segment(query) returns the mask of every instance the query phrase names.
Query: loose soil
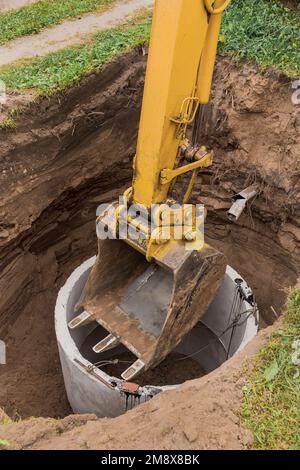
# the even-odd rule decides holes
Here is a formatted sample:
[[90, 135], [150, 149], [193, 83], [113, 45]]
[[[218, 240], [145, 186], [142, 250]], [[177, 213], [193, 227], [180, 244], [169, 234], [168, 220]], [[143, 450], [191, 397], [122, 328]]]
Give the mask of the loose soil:
[[[138, 49], [114, 61], [99, 74], [91, 74], [78, 85], [59, 96], [34, 102], [20, 119], [17, 131], [1, 133], [0, 166], [0, 291], [5, 294], [0, 299], [0, 337], [7, 342], [8, 364], [0, 368], [0, 405], [9, 416], [25, 418], [30, 416], [61, 417], [70, 413], [63, 386], [53, 325], [53, 312], [58, 289], [76, 266], [95, 252], [95, 210], [100, 203], [113, 200], [130, 184], [132, 159], [135, 150], [146, 58]], [[300, 108], [291, 103], [291, 86], [289, 80], [272, 72], [261, 75], [255, 67], [233, 63], [230, 59], [219, 58], [212, 104], [206, 111], [208, 125], [202, 134], [203, 142], [215, 148], [215, 165], [203, 173], [197, 187], [195, 200], [204, 202], [209, 210], [206, 232], [207, 241], [225, 252], [231, 265], [243, 275], [254, 290], [264, 322], [270, 325], [283, 309], [287, 290], [299, 277], [300, 201], [299, 165], [300, 155]], [[251, 435], [241, 427], [238, 417], [244, 376], [243, 361], [252, 356], [270, 334], [268, 329], [261, 332], [248, 352], [234, 358], [219, 370], [203, 378], [186, 383], [179, 390], [160, 395], [147, 404], [113, 420], [99, 420], [90, 416], [68, 417], [61, 421], [38, 420], [23, 421], [0, 427], [0, 437], [4, 436], [23, 448], [242, 448], [251, 442]], [[237, 224], [230, 223], [226, 216], [232, 195], [255, 181], [261, 191]]]

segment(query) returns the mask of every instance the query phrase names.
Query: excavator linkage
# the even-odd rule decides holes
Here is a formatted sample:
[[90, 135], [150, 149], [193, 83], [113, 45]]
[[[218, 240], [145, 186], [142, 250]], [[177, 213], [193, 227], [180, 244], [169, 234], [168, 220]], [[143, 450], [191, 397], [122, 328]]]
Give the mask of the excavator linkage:
[[[125, 380], [130, 380], [144, 369], [155, 367], [179, 344], [184, 337], [196, 324], [209, 307], [223, 281], [226, 268], [226, 258], [219, 252], [206, 244], [202, 250], [186, 250], [186, 242], [173, 240], [163, 245], [156, 251], [152, 262], [148, 262], [144, 255], [122, 240], [108, 239], [98, 241], [98, 256], [77, 307], [83, 311], [69, 323], [70, 328], [78, 327], [78, 318], [83, 317], [84, 323], [96, 321], [108, 331], [108, 336], [92, 348], [96, 352], [103, 352], [120, 343], [124, 344], [137, 358], [136, 362], [121, 374]], [[98, 219], [98, 224], [106, 224], [105, 216]]]

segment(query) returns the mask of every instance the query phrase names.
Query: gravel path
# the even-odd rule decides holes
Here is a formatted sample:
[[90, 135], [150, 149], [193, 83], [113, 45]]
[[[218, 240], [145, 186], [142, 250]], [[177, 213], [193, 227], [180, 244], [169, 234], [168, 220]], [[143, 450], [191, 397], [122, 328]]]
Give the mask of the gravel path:
[[24, 6], [29, 5], [38, 1], [39, 0], [0, 0], [0, 10], [7, 11], [7, 10], [20, 8]]

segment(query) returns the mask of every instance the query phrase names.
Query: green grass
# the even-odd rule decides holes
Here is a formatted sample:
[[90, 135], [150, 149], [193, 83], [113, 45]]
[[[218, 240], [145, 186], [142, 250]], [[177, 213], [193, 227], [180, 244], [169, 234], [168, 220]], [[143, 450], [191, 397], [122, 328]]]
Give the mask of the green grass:
[[17, 10], [13, 10], [0, 14], [0, 44], [4, 44], [8, 41], [24, 35], [39, 33], [43, 28], [57, 24], [66, 19], [75, 18], [85, 13], [91, 12], [105, 6], [111, 4], [114, 0], [42, 0], [34, 4]]
[[[285, 8], [274, 0], [260, 0], [259, 7], [251, 0], [233, 0], [231, 7], [224, 16], [221, 39], [219, 47], [220, 52], [233, 55], [242, 59], [253, 61], [263, 67], [273, 67], [289, 75], [298, 77], [300, 73], [300, 15]], [[148, 41], [151, 21], [149, 17], [143, 19], [139, 18], [124, 26], [97, 33], [88, 44], [72, 47], [21, 63], [12, 64], [0, 70], [0, 78], [5, 81], [9, 90], [35, 89], [39, 94], [51, 94], [56, 91], [60, 91], [76, 82], [85, 74], [92, 70], [97, 70], [116, 55], [124, 52], [130, 48]], [[74, 4], [73, 11], [69, 14], [75, 14], [75, 3], [83, 8], [97, 2], [84, 0], [82, 2], [66, 0], [57, 11], [65, 11], [66, 5]], [[98, 4], [107, 2], [112, 0], [98, 0]], [[50, 4], [50, 2], [43, 1], [38, 3]]]
[[6, 448], [4, 447], [10, 447], [11, 445], [10, 441], [9, 441], [5, 439], [0, 439], [0, 447]]
[[90, 43], [74, 47], [61, 50], [36, 59], [31, 60], [28, 64], [17, 64], [0, 69], [0, 77], [6, 84], [8, 90], [34, 89], [40, 94], [44, 94], [48, 95], [57, 91], [61, 91], [77, 81], [84, 75], [90, 71], [99, 69], [102, 65], [109, 61], [115, 56], [122, 53], [131, 48], [143, 43], [149, 39], [151, 23], [151, 19], [147, 18], [143, 18], [132, 23], [108, 30], [102, 31], [94, 35], [93, 39]]
[[231, 54], [239, 58], [245, 59], [256, 62], [261, 68], [269, 67], [273, 67], [291, 76], [299, 76], [300, 72], [300, 15], [296, 12], [284, 7], [279, 2], [268, 0], [260, 0], [257, 3], [252, 0], [233, 0], [231, 6], [224, 16], [222, 28], [222, 35], [220, 45], [220, 51]]
[[[233, 55], [240, 58], [254, 61], [262, 67], [273, 67], [282, 71], [288, 75], [299, 76], [300, 72], [300, 15], [285, 8], [274, 0], [260, 0], [258, 8], [252, 0], [233, 0], [232, 6], [224, 16], [221, 39], [219, 47], [220, 52]], [[94, 36], [90, 43], [74, 47], [67, 48], [40, 58], [35, 58], [23, 63], [16, 63], [0, 69], [0, 78], [5, 81], [8, 88], [16, 90], [34, 89], [40, 94], [51, 94], [56, 91], [60, 91], [77, 81], [86, 73], [94, 69], [98, 69], [116, 55], [124, 52], [128, 49], [149, 40], [151, 19], [139, 19], [124, 26], [100, 32]], [[84, 0], [80, 1], [70, 0], [61, 3], [54, 0], [39, 2], [38, 4], [60, 3], [57, 11], [48, 12], [50, 16], [64, 14], [75, 15], [76, 7], [87, 8], [93, 5], [107, 3], [112, 0]]]
[[287, 314], [281, 329], [274, 332], [268, 344], [260, 351], [255, 364], [255, 369], [251, 374], [247, 384], [244, 388], [244, 393], [242, 419], [246, 427], [252, 431], [254, 436], [254, 449], [287, 449], [300, 450], [300, 289], [295, 289], [289, 297]]
[[0, 131], [9, 131], [14, 130], [17, 128], [17, 124], [15, 120], [9, 115], [9, 116], [4, 119], [4, 120], [0, 122]]

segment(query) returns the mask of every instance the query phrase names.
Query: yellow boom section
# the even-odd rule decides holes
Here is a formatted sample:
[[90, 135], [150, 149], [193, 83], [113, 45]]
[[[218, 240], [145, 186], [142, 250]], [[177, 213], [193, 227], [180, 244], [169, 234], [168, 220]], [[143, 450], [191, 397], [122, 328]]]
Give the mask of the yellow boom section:
[[[96, 320], [109, 334], [94, 347], [94, 352], [101, 353], [121, 343], [137, 357], [136, 361], [122, 373], [123, 380], [130, 380], [142, 371], [156, 366], [176, 347], [206, 312], [222, 283], [226, 269], [227, 261], [221, 253], [204, 243], [201, 231], [198, 238], [194, 220], [185, 226], [182, 208], [174, 208], [168, 199], [170, 185], [175, 184], [178, 177], [187, 173], [192, 174], [182, 202], [189, 198], [198, 170], [212, 165], [213, 154], [204, 147], [190, 142], [186, 135], [188, 127], [195, 120], [199, 124], [199, 104], [208, 102], [222, 13], [230, 0], [156, 0], [150, 46], [134, 173], [133, 186], [125, 192], [121, 202], [116, 201], [101, 213], [97, 220], [97, 232], [99, 239], [98, 256], [78, 305], [85, 310], [69, 323], [71, 329]], [[140, 218], [128, 214], [132, 202], [139, 205]], [[161, 204], [153, 215], [155, 224], [149, 228], [152, 204]], [[162, 213], [170, 208], [170, 218], [165, 222]], [[175, 237], [175, 226], [181, 228], [180, 236]], [[190, 215], [195, 215], [197, 209], [193, 206]], [[120, 235], [125, 226], [126, 238]], [[102, 238], [104, 232], [111, 236]]]
[[201, 56], [204, 47], [208, 24], [208, 13], [205, 7], [205, 0], [156, 0], [155, 5], [143, 102], [135, 163], [135, 171], [133, 185], [133, 201], [149, 208], [152, 204], [165, 202], [170, 185], [160, 185], [160, 173], [164, 168], [173, 169], [180, 144], [180, 137], [176, 135], [177, 127], [171, 119], [179, 115], [184, 99], [194, 96], [198, 70]]

